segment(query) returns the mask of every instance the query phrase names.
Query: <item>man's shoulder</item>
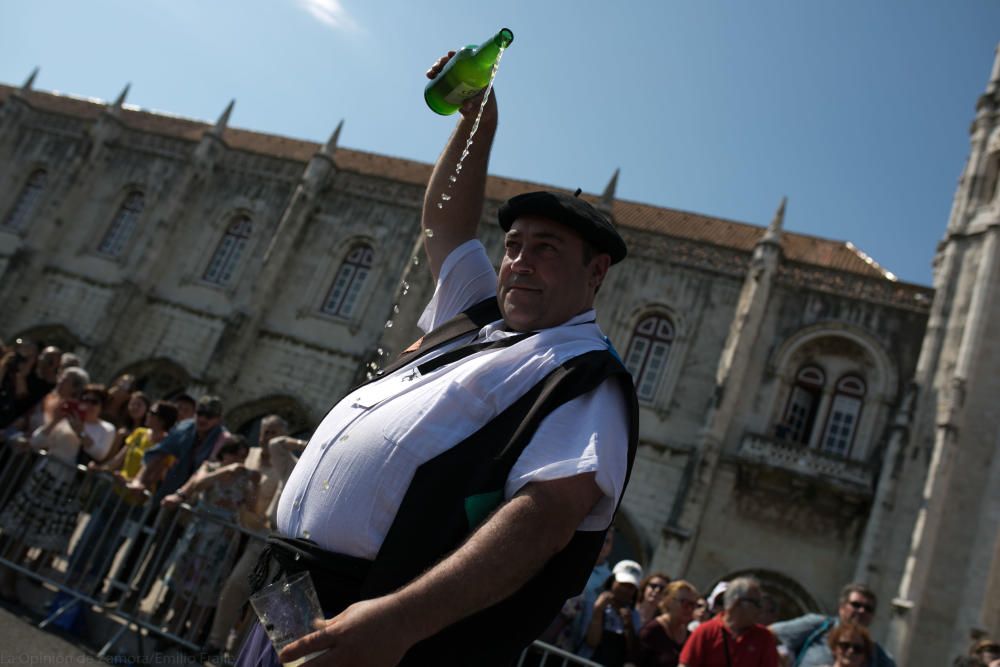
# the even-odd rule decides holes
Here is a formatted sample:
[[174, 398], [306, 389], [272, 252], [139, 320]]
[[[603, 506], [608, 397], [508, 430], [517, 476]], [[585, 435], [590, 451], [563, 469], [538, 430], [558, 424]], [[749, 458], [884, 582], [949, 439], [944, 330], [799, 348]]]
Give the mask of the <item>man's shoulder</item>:
[[187, 440], [193, 436], [195, 432], [195, 424], [194, 420], [185, 420], [174, 427], [164, 438], [161, 442], [149, 450], [149, 453], [171, 450], [180, 446]]
[[194, 432], [196, 425], [196, 421], [193, 419], [186, 419], [179, 422], [169, 431], [168, 435]]
[[896, 664], [894, 660], [877, 641], [875, 644], [875, 649], [876, 659], [873, 664], [873, 667], [896, 667]]
[[833, 621], [831, 617], [815, 613], [811, 613], [785, 621], [781, 621], [773, 624], [770, 627], [773, 632], [780, 633], [783, 631], [812, 631], [827, 623], [832, 627]]
[[691, 638], [697, 637], [701, 638], [708, 637], [712, 637], [720, 634], [722, 627], [722, 619], [720, 614], [706, 621], [700, 623], [696, 629], [692, 633]]
[[755, 643], [767, 645], [777, 645], [777, 640], [776, 635], [770, 631], [767, 625], [756, 624], [751, 627], [752, 638]]

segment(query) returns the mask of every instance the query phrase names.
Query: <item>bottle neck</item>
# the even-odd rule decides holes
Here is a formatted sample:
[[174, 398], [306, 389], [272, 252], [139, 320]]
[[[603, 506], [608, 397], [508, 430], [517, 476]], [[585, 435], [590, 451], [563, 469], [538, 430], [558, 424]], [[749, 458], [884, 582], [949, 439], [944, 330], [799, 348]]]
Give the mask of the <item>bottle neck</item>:
[[513, 33], [509, 30], [505, 28], [499, 31], [490, 39], [486, 41], [476, 48], [474, 54], [477, 60], [488, 59], [494, 61], [502, 48], [506, 48], [513, 40]]

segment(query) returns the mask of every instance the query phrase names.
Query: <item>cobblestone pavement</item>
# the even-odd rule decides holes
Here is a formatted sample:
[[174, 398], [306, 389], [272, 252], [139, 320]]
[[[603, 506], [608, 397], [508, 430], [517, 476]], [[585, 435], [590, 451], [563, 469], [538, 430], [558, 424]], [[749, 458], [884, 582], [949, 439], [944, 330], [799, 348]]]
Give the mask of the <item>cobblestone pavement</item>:
[[30, 621], [5, 608], [0, 607], [0, 667], [12, 666], [39, 667], [53, 666], [80, 667], [108, 667], [106, 663], [94, 657], [81, 648], [51, 633], [39, 629]]

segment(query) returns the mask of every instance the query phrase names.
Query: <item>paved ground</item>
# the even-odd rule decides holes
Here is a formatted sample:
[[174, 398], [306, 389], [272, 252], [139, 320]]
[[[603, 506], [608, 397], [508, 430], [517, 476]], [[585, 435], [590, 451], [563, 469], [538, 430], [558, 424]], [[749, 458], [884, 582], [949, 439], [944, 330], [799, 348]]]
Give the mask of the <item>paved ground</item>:
[[[16, 666], [33, 667], [142, 667], [149, 665], [168, 667], [204, 667], [204, 663], [179, 651], [168, 649], [164, 653], [156, 652], [143, 658], [110, 656], [105, 660], [99, 659], [83, 646], [84, 641], [68, 636], [61, 636], [57, 631], [39, 630], [36, 622], [20, 608], [0, 604], [0, 667]], [[101, 637], [97, 645], [107, 638]]]
[[39, 629], [29, 620], [8, 609], [0, 607], [0, 667], [15, 666], [36, 667], [54, 666], [107, 667], [107, 663], [100, 661], [81, 648], [53, 634]]

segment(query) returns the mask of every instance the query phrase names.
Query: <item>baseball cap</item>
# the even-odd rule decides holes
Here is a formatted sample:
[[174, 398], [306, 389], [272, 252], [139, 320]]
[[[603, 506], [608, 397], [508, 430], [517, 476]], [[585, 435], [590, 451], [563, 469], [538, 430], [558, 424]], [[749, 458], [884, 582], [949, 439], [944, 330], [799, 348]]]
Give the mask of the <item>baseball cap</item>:
[[643, 574], [642, 568], [637, 562], [630, 560], [622, 560], [615, 565], [612, 572], [615, 581], [623, 583], [629, 583], [639, 587]]

